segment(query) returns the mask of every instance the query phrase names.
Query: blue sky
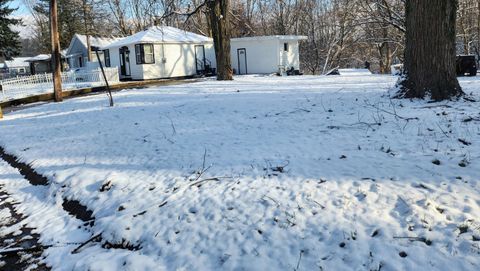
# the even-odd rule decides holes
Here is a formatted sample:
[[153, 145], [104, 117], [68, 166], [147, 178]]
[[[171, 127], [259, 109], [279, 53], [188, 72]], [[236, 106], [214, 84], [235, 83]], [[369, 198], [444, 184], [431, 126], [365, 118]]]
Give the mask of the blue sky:
[[28, 9], [25, 5], [22, 0], [13, 0], [13, 1], [9, 3], [9, 6], [13, 8], [18, 8], [18, 10], [14, 12], [14, 15], [25, 15], [29, 14], [29, 10]]

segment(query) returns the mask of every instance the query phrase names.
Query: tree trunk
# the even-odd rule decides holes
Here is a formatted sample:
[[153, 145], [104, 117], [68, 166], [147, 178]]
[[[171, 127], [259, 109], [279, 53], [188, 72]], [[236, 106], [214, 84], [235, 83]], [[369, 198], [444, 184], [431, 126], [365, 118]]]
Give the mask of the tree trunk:
[[432, 99], [437, 101], [461, 96], [463, 93], [456, 77], [455, 60], [456, 56], [455, 35], [455, 31], [457, 4], [457, 0], [406, 0], [406, 27], [405, 72], [403, 79], [399, 82], [400, 90], [398, 97], [413, 98], [424, 98], [430, 94]]
[[232, 80], [232, 73], [230, 54], [230, 20], [229, 22], [230, 14], [230, 0], [208, 0], [209, 17], [214, 43], [217, 68], [217, 80]]
[[61, 61], [60, 46], [58, 29], [57, 6], [57, 0], [50, 0], [50, 18], [51, 32], [52, 54], [51, 59], [53, 68], [52, 73], [54, 89], [54, 98], [57, 103], [63, 100], [62, 94], [61, 79]]

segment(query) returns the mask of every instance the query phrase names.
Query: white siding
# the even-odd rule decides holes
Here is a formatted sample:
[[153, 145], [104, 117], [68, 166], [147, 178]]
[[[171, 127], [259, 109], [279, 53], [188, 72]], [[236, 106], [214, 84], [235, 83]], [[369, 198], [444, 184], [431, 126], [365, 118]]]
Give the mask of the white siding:
[[114, 47], [109, 49], [110, 57], [110, 66], [113, 67], [117, 67], [119, 71], [119, 75], [120, 73], [120, 68], [119, 53], [119, 49], [118, 47]]
[[[130, 60], [131, 78], [134, 80], [146, 80], [153, 79], [192, 76], [196, 74], [195, 45], [202, 45], [200, 44], [154, 44], [154, 49], [155, 63], [151, 64], [136, 64], [135, 51], [135, 44], [128, 45], [130, 52]], [[111, 67], [118, 67], [120, 73], [119, 47], [109, 48], [110, 52]], [[212, 43], [204, 44], [205, 52], [205, 57], [212, 62], [212, 66], [215, 67], [215, 61], [213, 45]]]
[[239, 40], [231, 40], [231, 59], [233, 69], [238, 70], [238, 58], [237, 49], [246, 48], [247, 68], [247, 73], [272, 73], [278, 71], [279, 60], [278, 45], [278, 40], [274, 39], [269, 40], [248, 40], [243, 41]]
[[[131, 43], [128, 47], [130, 52], [129, 56], [130, 58], [130, 64], [131, 78], [134, 80], [141, 80], [145, 79], [144, 76], [144, 70], [143, 66], [146, 64], [137, 64], [136, 62], [135, 49], [135, 45]], [[119, 52], [117, 49], [116, 54], [119, 54]], [[152, 64], [147, 64], [150, 65]]]
[[[279, 42], [281, 64], [286, 68], [284, 69], [289, 69], [293, 66], [295, 70], [299, 70], [299, 42], [297, 41], [282, 41], [280, 40]], [[288, 50], [286, 53], [284, 50], [284, 43], [288, 43]]]
[[[142, 80], [143, 78], [143, 70], [142, 65], [136, 65], [135, 50], [134, 45], [130, 45], [128, 46], [127, 46], [130, 52], [129, 56], [130, 60], [130, 69], [131, 77], [126, 77], [135, 80]], [[109, 48], [110, 52], [110, 61], [111, 67], [117, 67], [119, 72], [120, 78], [124, 80], [125, 76], [121, 76], [120, 59], [120, 48], [118, 47], [112, 47], [114, 48]]]
[[[247, 39], [249, 40], [232, 40], [231, 47], [232, 68], [238, 71], [238, 56], [237, 49], [244, 48], [246, 49], [247, 66], [247, 73], [252, 74], [256, 73], [265, 74], [278, 72], [280, 65], [285, 67], [286, 70], [293, 66], [297, 71], [299, 68], [299, 45], [298, 40], [265, 39], [255, 40]], [[284, 51], [284, 43], [288, 43], [288, 51]]]
[[195, 49], [193, 44], [154, 44], [155, 64], [143, 64], [143, 79], [169, 78], [174, 77], [188, 76], [196, 74]]
[[211, 43], [205, 44], [205, 57], [210, 61], [211, 65], [212, 68], [216, 68], [216, 60], [215, 51], [214, 47], [213, 42]]

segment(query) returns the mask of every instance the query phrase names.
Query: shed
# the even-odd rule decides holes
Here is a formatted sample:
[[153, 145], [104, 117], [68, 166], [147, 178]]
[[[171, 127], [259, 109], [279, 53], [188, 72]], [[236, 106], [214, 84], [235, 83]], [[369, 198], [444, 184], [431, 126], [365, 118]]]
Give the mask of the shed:
[[[31, 74], [37, 74], [48, 73], [52, 72], [51, 54], [40, 54], [36, 56], [26, 59], [25, 61], [29, 63]], [[65, 55], [65, 51], [62, 51], [61, 54], [62, 72], [65, 68], [66, 60]]]
[[119, 40], [103, 47], [104, 54], [109, 56], [109, 61], [105, 61], [105, 66], [119, 67], [120, 79], [143, 80], [163, 78], [185, 77], [203, 73], [209, 68], [215, 68], [215, 54], [212, 39], [204, 36], [172, 27], [164, 26], [154, 26], [145, 30]]
[[273, 36], [262, 36], [235, 38], [231, 38], [231, 56], [232, 67], [236, 74], [255, 74], [282, 73], [293, 68], [295, 70], [300, 70], [299, 51], [299, 41], [308, 39], [306, 36], [283, 35], [275, 35]]
[[[75, 34], [72, 39], [68, 48], [66, 52], [66, 56], [67, 62], [70, 68], [81, 68], [89, 66], [88, 60], [87, 39], [86, 35]], [[90, 46], [103, 47], [121, 39], [117, 37], [105, 37], [89, 36]], [[97, 67], [97, 58], [95, 52], [91, 51], [91, 62], [93, 66]], [[103, 51], [99, 51], [99, 56], [101, 60], [105, 58], [103, 55]]]

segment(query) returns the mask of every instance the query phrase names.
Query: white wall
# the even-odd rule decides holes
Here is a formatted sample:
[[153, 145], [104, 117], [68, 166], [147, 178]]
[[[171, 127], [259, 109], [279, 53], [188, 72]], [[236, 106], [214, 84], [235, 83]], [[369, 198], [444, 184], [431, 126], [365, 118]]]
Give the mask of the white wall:
[[[131, 76], [130, 78], [134, 80], [142, 80], [143, 78], [143, 70], [142, 65], [136, 65], [135, 50], [134, 45], [130, 44], [132, 45], [127, 46], [130, 52], [130, 70]], [[121, 74], [120, 63], [120, 53], [119, 51], [120, 47], [109, 48], [111, 68], [112, 67], [117, 67], [119, 72], [120, 77], [120, 79], [124, 79], [125, 77], [120, 75]]]
[[247, 73], [272, 73], [278, 71], [279, 60], [278, 49], [278, 40], [270, 39], [272, 40], [247, 40], [243, 41], [241, 40], [231, 40], [231, 56], [232, 68], [238, 72], [238, 58], [237, 49], [244, 48], [246, 49], [247, 65]]
[[216, 68], [216, 59], [214, 46], [212, 41], [211, 43], [205, 44], [205, 57], [210, 61], [211, 65], [212, 68]]
[[[279, 43], [280, 53], [280, 63], [286, 68], [284, 69], [289, 69], [293, 66], [295, 70], [299, 70], [300, 63], [299, 62], [299, 42], [297, 41], [281, 41], [280, 39]], [[284, 50], [284, 43], [288, 43], [288, 50], [286, 53]]]
[[[136, 64], [135, 52], [135, 48], [133, 44], [128, 46], [130, 51], [130, 58], [131, 78], [134, 80], [144, 80], [164, 78], [168, 78], [188, 76], [192, 76], [196, 74], [195, 45], [201, 45], [199, 44], [154, 44], [154, 49], [155, 63], [151, 64]], [[118, 67], [120, 74], [120, 70], [119, 47], [115, 48], [110, 48], [110, 59], [112, 67]], [[205, 57], [212, 62], [212, 66], [215, 67], [215, 61], [213, 43], [204, 44], [205, 52]]]
[[[237, 49], [244, 48], [246, 49], [247, 61], [247, 73], [251, 74], [258, 73], [274, 73], [279, 71], [279, 65], [283, 65], [287, 69], [293, 66], [295, 69], [299, 69], [299, 44], [297, 40], [293, 40], [286, 41], [278, 39], [270, 39], [266, 40], [231, 40], [231, 56], [232, 68], [238, 71], [238, 58]], [[284, 43], [288, 43], [288, 51], [284, 52]]]
[[194, 44], [155, 44], [154, 46], [155, 64], [142, 64], [143, 72], [143, 79], [169, 78], [172, 77], [187, 76], [196, 74], [195, 57]]

